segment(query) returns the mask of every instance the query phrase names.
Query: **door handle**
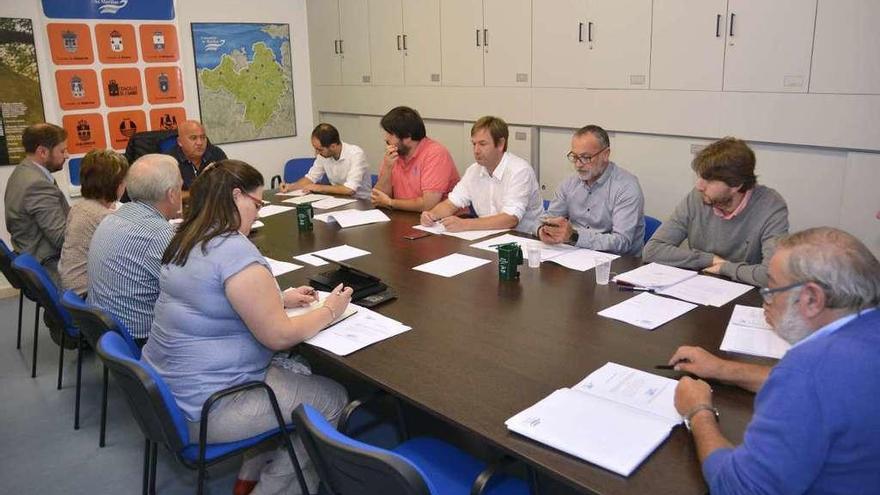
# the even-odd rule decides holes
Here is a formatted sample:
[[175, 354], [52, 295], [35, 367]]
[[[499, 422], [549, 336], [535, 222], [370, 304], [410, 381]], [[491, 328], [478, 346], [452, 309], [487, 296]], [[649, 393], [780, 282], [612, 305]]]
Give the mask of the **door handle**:
[[720, 26], [721, 18], [723, 17], [719, 13], [716, 17], [716, 28], [715, 32], [716, 34], [716, 38], [721, 36], [720, 35]]
[[475, 33], [476, 40], [476, 44], [475, 46], [479, 47], [480, 45], [480, 30], [476, 28]]
[[488, 30], [484, 28], [483, 31], [483, 44], [484, 46], [488, 46]]
[[340, 39], [339, 42], [339, 54], [344, 54], [343, 45], [343, 40]]
[[338, 40], [334, 40], [334, 52], [335, 54], [339, 54], [338, 45]]
[[407, 36], [405, 33], [403, 36], [403, 50], [407, 50], [407, 46], [406, 39], [407, 41]]
[[734, 36], [734, 25], [735, 13], [731, 13], [730, 17], [730, 21], [729, 36], [732, 37]]
[[583, 38], [583, 29], [584, 23], [579, 21], [578, 26], [578, 42], [581, 43], [584, 41]]
[[401, 35], [397, 35], [397, 50], [400, 51], [401, 49]]
[[592, 33], [593, 23], [594, 22], [590, 21], [588, 23], [588, 42], [592, 42], [593, 40]]

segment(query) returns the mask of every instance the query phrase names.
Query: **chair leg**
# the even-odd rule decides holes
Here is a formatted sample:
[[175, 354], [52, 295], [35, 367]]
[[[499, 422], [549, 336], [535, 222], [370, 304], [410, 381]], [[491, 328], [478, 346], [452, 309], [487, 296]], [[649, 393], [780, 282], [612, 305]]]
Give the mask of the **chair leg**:
[[66, 331], [63, 329], [61, 329], [61, 343], [59, 353], [58, 375], [57, 380], [57, 388], [59, 391], [62, 387], [63, 361], [64, 355], [64, 347], [66, 343]]
[[17, 334], [17, 341], [16, 350], [21, 348], [22, 321], [23, 303], [24, 295], [23, 290], [20, 290], [19, 303], [18, 319]]
[[287, 449], [299, 483], [301, 491], [304, 494], [310, 493], [306, 484], [304, 475], [295, 453], [291, 439], [289, 434], [285, 433], [281, 435]]
[[79, 430], [80, 410], [81, 388], [82, 363], [83, 355], [83, 342], [81, 334], [77, 336], [77, 364], [75, 400], [75, 424], [74, 426], [75, 430]]
[[197, 495], [204, 495], [204, 487], [206, 475], [206, 469], [204, 459], [198, 464], [198, 476]]
[[156, 493], [157, 460], [158, 446], [157, 442], [152, 442], [151, 450], [150, 469], [149, 495], [155, 495]]
[[100, 426], [99, 447], [104, 447], [105, 445], [107, 411], [108, 395], [108, 370], [105, 364], [103, 366], [103, 381], [102, 392], [101, 413]]
[[35, 303], [34, 333], [33, 345], [32, 368], [32, 378], [35, 378], [36, 374], [36, 363], [37, 359], [38, 339], [39, 319], [40, 305], [37, 303]]
[[143, 468], [142, 495], [148, 495], [149, 482], [150, 464], [151, 442], [149, 439], [145, 439], [145, 444]]
[[540, 495], [540, 491], [539, 482], [536, 470], [532, 467], [528, 465], [527, 470], [528, 483], [530, 490], [531, 495]]

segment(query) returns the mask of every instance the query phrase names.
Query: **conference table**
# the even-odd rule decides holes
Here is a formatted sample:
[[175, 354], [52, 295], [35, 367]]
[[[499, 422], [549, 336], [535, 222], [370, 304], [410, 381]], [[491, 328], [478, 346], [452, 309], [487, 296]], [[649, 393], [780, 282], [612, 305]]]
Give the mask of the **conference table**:
[[[410, 241], [404, 238], [419, 221], [418, 213], [384, 210], [392, 221], [342, 229], [337, 224], [315, 221], [313, 232], [298, 232], [294, 210], [261, 219], [266, 224], [251, 234], [251, 239], [266, 257], [301, 264], [290, 257], [347, 243], [372, 253], [345, 262], [380, 278], [398, 293], [398, 298], [373, 309], [413, 329], [344, 357], [311, 347], [309, 359], [325, 359], [533, 468], [586, 493], [617, 494], [657, 493], [700, 494], [707, 492], [690, 434], [681, 426], [629, 477], [624, 477], [511, 432], [505, 426], [504, 421], [560, 388], [571, 387], [608, 361], [674, 378], [681, 376], [673, 371], [657, 371], [653, 366], [666, 363], [679, 345], [697, 345], [717, 353], [734, 304], [761, 305], [755, 289], [721, 308], [701, 306], [652, 331], [596, 315], [599, 311], [636, 295], [632, 292], [619, 291], [614, 284], [596, 285], [593, 271], [579, 272], [545, 261], [538, 269], [521, 265], [519, 281], [499, 281], [497, 255], [470, 247], [475, 242], [438, 234]], [[715, 405], [720, 411], [720, 430], [735, 444], [740, 442], [753, 410], [754, 395], [734, 387], [713, 384]], [[494, 261], [451, 278], [415, 271], [411, 268], [456, 252]], [[281, 288], [305, 284], [308, 277], [330, 267], [306, 267], [278, 277]], [[621, 257], [612, 262], [612, 272], [620, 273], [641, 265], [639, 258]], [[738, 356], [742, 360], [769, 363], [774, 361]], [[267, 194], [266, 198], [277, 204], [285, 198]], [[369, 210], [369, 202], [360, 201], [353, 207]]]

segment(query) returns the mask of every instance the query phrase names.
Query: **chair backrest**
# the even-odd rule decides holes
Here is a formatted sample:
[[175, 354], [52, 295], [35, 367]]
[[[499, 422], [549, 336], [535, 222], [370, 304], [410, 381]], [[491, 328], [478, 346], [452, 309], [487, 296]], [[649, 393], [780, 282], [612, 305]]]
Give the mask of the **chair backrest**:
[[306, 174], [313, 164], [315, 159], [314, 157], [308, 157], [304, 158], [295, 158], [286, 162], [284, 169], [284, 182], [289, 183], [294, 182], [306, 175]]
[[315, 409], [307, 404], [302, 404], [294, 412], [294, 422], [309, 455], [315, 465], [321, 479], [333, 493], [345, 494], [352, 493], [381, 493], [387, 495], [429, 495], [437, 493], [424, 474], [417, 466], [402, 456], [393, 452], [357, 441], [340, 433]]
[[54, 283], [42, 265], [31, 255], [27, 253], [21, 253], [14, 260], [12, 265], [19, 275], [24, 286], [35, 301], [43, 307], [46, 315], [46, 323], [56, 328], [63, 329], [69, 336], [76, 337], [78, 333], [69, 314], [60, 304], [60, 299], [58, 291]]
[[644, 242], [646, 243], [652, 237], [655, 232], [660, 226], [662, 222], [658, 219], [647, 215], [644, 216], [645, 221], [645, 225]]
[[375, 187], [378, 181], [378, 175], [376, 174], [371, 174], [370, 178], [371, 180], [371, 187]]
[[23, 284], [19, 275], [16, 270], [13, 269], [12, 264], [17, 255], [14, 251], [11, 250], [3, 240], [0, 240], [0, 270], [12, 286], [17, 289], [23, 290]]
[[153, 153], [163, 153], [161, 147], [162, 143], [169, 139], [176, 143], [177, 129], [169, 130], [144, 131], [136, 133], [130, 138], [126, 147], [125, 154], [129, 164], [133, 164], [138, 158], [146, 154]]
[[70, 183], [71, 185], [76, 186], [80, 186], [81, 184], [80, 171], [82, 158], [72, 158], [67, 161]]
[[176, 133], [173, 135], [165, 138], [159, 141], [158, 148], [161, 153], [167, 153], [171, 151], [177, 144], [177, 135]]
[[97, 348], [97, 344], [101, 336], [109, 330], [120, 334], [127, 344], [132, 355], [139, 359], [142, 351], [135, 342], [130, 332], [123, 323], [108, 313], [94, 306], [88, 304], [73, 291], [67, 289], [61, 297], [61, 305], [69, 312], [74, 324], [86, 339], [92, 348]]
[[169, 389], [157, 372], [147, 363], [136, 358], [122, 336], [115, 332], [105, 332], [98, 341], [96, 351], [123, 392], [132, 412], [144, 435], [149, 440], [166, 445], [171, 450], [176, 453], [189, 444], [188, 430], [185, 418]]

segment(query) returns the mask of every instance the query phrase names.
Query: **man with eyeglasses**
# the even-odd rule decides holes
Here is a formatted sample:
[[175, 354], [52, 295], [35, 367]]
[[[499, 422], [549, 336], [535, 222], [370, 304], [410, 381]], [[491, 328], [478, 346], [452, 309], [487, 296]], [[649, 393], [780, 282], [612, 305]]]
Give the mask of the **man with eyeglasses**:
[[[711, 144], [699, 152], [692, 162], [692, 167], [697, 175], [695, 187], [676, 208], [671, 217], [662, 224], [645, 246], [643, 257], [647, 261], [723, 275], [734, 280], [757, 286], [767, 285], [767, 264], [773, 252], [775, 239], [789, 231], [787, 204], [779, 193], [756, 182], [754, 153], [744, 141], [729, 136]], [[680, 246], [686, 238], [688, 247]]]
[[644, 241], [644, 198], [638, 179], [632, 174], [610, 161], [611, 147], [607, 132], [599, 126], [589, 125], [576, 131], [572, 138], [570, 152], [565, 156], [574, 166], [576, 173], [561, 183], [540, 224], [531, 230], [544, 242], [550, 244], [566, 243], [580, 247], [626, 255], [640, 255]]
[[675, 405], [693, 436], [709, 491], [715, 495], [737, 493], [876, 493], [880, 486], [880, 324], [880, 263], [858, 239], [840, 230], [822, 226], [781, 238], [769, 264], [769, 286], [761, 291], [767, 321], [779, 335], [793, 346], [774, 367], [723, 360], [698, 347], [680, 347], [668, 362], [677, 369], [707, 379], [733, 384], [756, 393], [754, 415], [740, 446], [735, 447], [722, 435], [718, 424], [719, 412], [712, 402], [712, 388], [704, 381], [683, 377], [676, 388]]

